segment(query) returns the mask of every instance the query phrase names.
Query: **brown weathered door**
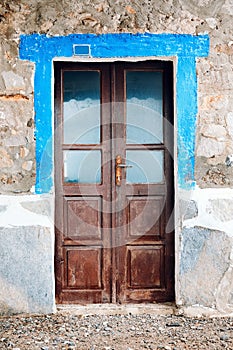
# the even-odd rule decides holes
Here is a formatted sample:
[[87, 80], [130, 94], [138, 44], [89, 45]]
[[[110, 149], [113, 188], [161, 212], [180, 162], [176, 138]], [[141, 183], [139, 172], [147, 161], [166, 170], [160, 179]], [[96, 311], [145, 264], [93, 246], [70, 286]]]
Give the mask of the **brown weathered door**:
[[148, 61], [139, 63], [55, 63], [55, 154], [56, 202], [55, 211], [56, 233], [56, 289], [57, 301], [65, 303], [142, 302], [158, 302], [174, 300], [174, 243], [173, 220], [173, 126], [173, 79], [171, 62]]

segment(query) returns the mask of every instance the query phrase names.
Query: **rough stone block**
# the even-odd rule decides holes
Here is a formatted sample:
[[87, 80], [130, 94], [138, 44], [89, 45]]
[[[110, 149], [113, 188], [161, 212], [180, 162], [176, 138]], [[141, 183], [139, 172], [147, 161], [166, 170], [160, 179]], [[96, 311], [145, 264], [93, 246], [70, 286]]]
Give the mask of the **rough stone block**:
[[[221, 298], [222, 280], [224, 280], [226, 285], [226, 279], [229, 275], [228, 270], [231, 269], [231, 251], [233, 244], [233, 239], [229, 237], [226, 233], [201, 227], [194, 227], [190, 228], [184, 228], [181, 235], [182, 239], [181, 244], [180, 271], [181, 275], [180, 274], [181, 297], [184, 305], [189, 306], [198, 304], [207, 307], [216, 307], [217, 303], [221, 304]], [[225, 300], [222, 300], [222, 304], [226, 306], [231, 302], [232, 294], [233, 290], [229, 290], [224, 293]], [[228, 281], [229, 286], [232, 281]]]
[[197, 204], [194, 200], [186, 201], [188, 200], [181, 200], [180, 203], [180, 213], [181, 217], [185, 220], [191, 219], [197, 216], [198, 215], [198, 211]]
[[54, 302], [55, 298], [54, 293], [53, 249], [53, 244], [52, 233], [49, 228], [38, 226], [20, 226], [22, 227], [0, 228], [0, 258], [1, 262], [0, 267], [0, 314], [15, 313], [52, 313], [55, 309]]
[[226, 142], [218, 141], [214, 139], [205, 137], [201, 137], [198, 143], [197, 148], [197, 156], [201, 157], [201, 156], [209, 158], [215, 156], [221, 155], [224, 153], [226, 145]]
[[12, 71], [4, 71], [3, 70], [2, 75], [7, 92], [8, 91], [18, 91], [25, 90], [25, 83], [23, 77], [20, 76]]
[[227, 133], [225, 127], [221, 125], [211, 124], [209, 125], [204, 125], [201, 129], [201, 133], [203, 136], [215, 139], [219, 141], [224, 141]]
[[[202, 157], [196, 157], [196, 163], [195, 176], [197, 180], [197, 184], [202, 188], [213, 187], [233, 187], [233, 167], [227, 167], [225, 163], [226, 156], [222, 157], [214, 157], [209, 159]], [[222, 158], [222, 164], [219, 164], [219, 162]], [[215, 164], [215, 159], [218, 166], [212, 164]]]
[[214, 166], [216, 166], [220, 164], [225, 164], [226, 156], [225, 154], [221, 156], [215, 156], [208, 159], [207, 160], [207, 164]]
[[194, 0], [184, 1], [185, 0], [180, 0], [180, 2], [184, 8], [200, 16], [213, 16], [217, 14], [223, 5], [224, 4], [224, 0], [215, 1], [213, 0], [203, 1], [205, 2], [198, 0], [199, 1]]
[[0, 149], [0, 168], [11, 168], [13, 165], [13, 161], [10, 156], [5, 149]]

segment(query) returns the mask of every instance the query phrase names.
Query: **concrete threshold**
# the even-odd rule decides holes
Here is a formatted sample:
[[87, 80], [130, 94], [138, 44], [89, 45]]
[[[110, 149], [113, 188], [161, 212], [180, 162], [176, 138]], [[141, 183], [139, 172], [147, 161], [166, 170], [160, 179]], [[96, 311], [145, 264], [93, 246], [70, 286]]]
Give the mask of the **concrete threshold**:
[[168, 304], [123, 304], [125, 305], [117, 304], [96, 304], [82, 305], [72, 304], [66, 305], [68, 304], [57, 305], [57, 313], [78, 315], [82, 316], [95, 315], [125, 315], [129, 314], [136, 315], [146, 314], [157, 315], [172, 315], [176, 314], [177, 309], [175, 305], [170, 303]]

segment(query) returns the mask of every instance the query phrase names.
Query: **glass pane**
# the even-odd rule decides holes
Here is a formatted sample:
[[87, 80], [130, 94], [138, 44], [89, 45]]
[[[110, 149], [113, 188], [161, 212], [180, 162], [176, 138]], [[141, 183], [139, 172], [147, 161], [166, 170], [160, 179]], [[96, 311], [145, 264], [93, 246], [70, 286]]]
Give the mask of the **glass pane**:
[[100, 143], [100, 73], [96, 71], [68, 71], [64, 73], [64, 100], [63, 104], [64, 120], [64, 143], [69, 144], [96, 144]]
[[92, 183], [101, 183], [101, 151], [76, 151], [71, 151], [64, 151], [63, 156], [64, 154], [64, 181], [66, 182], [83, 183], [81, 184]]
[[163, 103], [162, 80], [162, 72], [128, 71], [126, 77], [127, 110], [127, 143], [129, 144], [133, 143], [142, 144], [158, 144], [163, 143]]
[[164, 172], [163, 165], [164, 151], [134, 150], [126, 152], [126, 159], [127, 165], [131, 165], [131, 168], [127, 168], [126, 179], [127, 183], [159, 183], [163, 181], [163, 174]]

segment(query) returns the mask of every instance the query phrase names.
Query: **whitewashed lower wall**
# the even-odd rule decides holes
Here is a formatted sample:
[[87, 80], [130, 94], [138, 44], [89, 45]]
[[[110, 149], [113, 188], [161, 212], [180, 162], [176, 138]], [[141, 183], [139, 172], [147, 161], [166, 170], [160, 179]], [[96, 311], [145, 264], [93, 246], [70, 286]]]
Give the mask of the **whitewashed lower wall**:
[[0, 217], [0, 314], [5, 315], [17, 313], [51, 313], [55, 311], [54, 263], [54, 243], [53, 202], [49, 196], [32, 196], [1, 196]]

